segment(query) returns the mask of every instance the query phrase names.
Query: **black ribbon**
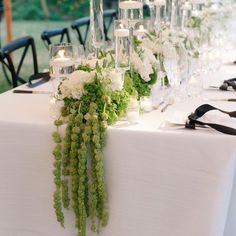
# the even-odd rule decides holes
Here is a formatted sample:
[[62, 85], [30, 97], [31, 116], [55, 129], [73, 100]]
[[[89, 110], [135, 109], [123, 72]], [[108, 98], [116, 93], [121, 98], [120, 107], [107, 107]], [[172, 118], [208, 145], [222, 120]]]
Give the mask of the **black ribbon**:
[[234, 79], [224, 80], [223, 84], [218, 88], [221, 90], [227, 91], [229, 87], [232, 87], [235, 91], [236, 89], [236, 78], [232, 78]]
[[236, 135], [236, 129], [223, 125], [212, 123], [207, 123], [197, 120], [201, 117], [208, 112], [212, 110], [216, 110], [223, 113], [227, 114], [231, 117], [236, 118], [236, 111], [229, 112], [219, 109], [208, 104], [203, 104], [205, 105], [202, 105], [195, 110], [195, 112], [188, 116], [188, 121], [185, 126], [185, 128], [191, 129], [195, 129], [196, 128], [196, 124], [203, 126], [208, 126], [220, 132], [231, 135]]

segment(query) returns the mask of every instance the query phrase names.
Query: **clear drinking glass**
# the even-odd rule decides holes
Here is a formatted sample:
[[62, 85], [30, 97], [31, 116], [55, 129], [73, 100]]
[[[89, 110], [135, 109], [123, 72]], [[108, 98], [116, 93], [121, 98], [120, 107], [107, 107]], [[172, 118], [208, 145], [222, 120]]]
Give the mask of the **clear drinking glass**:
[[178, 100], [182, 100], [187, 97], [188, 93], [186, 90], [187, 90], [188, 69], [188, 65], [187, 56], [186, 52], [178, 52], [178, 53], [175, 57], [169, 58], [165, 58], [164, 62], [164, 66], [172, 89], [172, 93], [176, 98]]
[[128, 24], [125, 21], [121, 20], [115, 20], [114, 22], [114, 26], [115, 46], [115, 57], [116, 69], [119, 70], [124, 71], [129, 70], [130, 64], [130, 32]]
[[53, 44], [49, 46], [49, 58], [50, 56], [49, 63], [49, 69], [51, 77], [57, 77], [62, 78], [60, 77], [65, 77], [69, 74], [71, 74], [75, 69], [75, 65], [76, 55], [75, 46], [70, 43], [62, 43], [60, 44]]
[[142, 19], [143, 17], [143, 1], [141, 0], [119, 0], [119, 5], [120, 19], [132, 20], [137, 19]]
[[80, 45], [75, 45], [75, 55], [76, 53], [75, 65], [77, 66], [83, 62], [86, 58], [86, 55], [85, 50], [83, 45], [79, 44]]

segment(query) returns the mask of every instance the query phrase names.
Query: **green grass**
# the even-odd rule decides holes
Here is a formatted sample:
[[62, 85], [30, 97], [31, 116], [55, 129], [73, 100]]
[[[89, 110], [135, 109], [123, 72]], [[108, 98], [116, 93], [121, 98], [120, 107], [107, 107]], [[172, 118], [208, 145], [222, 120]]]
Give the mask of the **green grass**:
[[[40, 70], [41, 72], [42, 70], [43, 69], [48, 68], [48, 52], [46, 48], [41, 39], [41, 34], [44, 30], [54, 28], [67, 26], [69, 29], [70, 27], [71, 22], [67, 22], [35, 21], [17, 21], [12, 24], [13, 39], [16, 39], [23, 36], [30, 35], [34, 37], [36, 45], [38, 62]], [[5, 91], [11, 88], [6, 81], [6, 79], [4, 75], [1, 66], [0, 68], [0, 93]], [[22, 71], [22, 74], [24, 74], [26, 78], [31, 74], [31, 72], [30, 68], [32, 67], [30, 58], [26, 58], [26, 63], [25, 61], [24, 67]], [[5, 38], [5, 23], [3, 20], [1, 27], [1, 34], [2, 45], [5, 45], [6, 42]], [[70, 30], [70, 34], [72, 41], [72, 42], [76, 43], [78, 42], [75, 35], [72, 30]], [[17, 61], [18, 59], [18, 55], [14, 56], [14, 60]]]

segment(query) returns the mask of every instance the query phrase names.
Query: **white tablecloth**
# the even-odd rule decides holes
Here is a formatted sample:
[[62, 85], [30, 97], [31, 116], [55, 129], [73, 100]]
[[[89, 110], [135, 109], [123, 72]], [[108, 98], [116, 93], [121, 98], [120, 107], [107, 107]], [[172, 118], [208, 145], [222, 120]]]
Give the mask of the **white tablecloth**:
[[[109, 195], [109, 204], [110, 220], [108, 226], [101, 231], [101, 236], [141, 236], [145, 235], [156, 236], [231, 236], [236, 235], [236, 227], [234, 223], [236, 219], [236, 187], [232, 187], [235, 174], [236, 140], [234, 136], [225, 135], [209, 129], [188, 130], [174, 127], [162, 127], [163, 121], [172, 115], [189, 114], [200, 104], [209, 103], [228, 110], [235, 110], [235, 103], [206, 101], [195, 99], [171, 106], [163, 113], [157, 110], [141, 116], [139, 124], [130, 126], [124, 125], [117, 125], [108, 129], [108, 141], [104, 153], [106, 177]], [[43, 95], [13, 94], [11, 91], [0, 95], [0, 149], [1, 153], [0, 164], [0, 236], [75, 236], [75, 231], [72, 211], [66, 212], [66, 229], [61, 228], [57, 222], [54, 214], [52, 198], [54, 188], [52, 172], [53, 158], [51, 154], [53, 147], [51, 134], [54, 129], [49, 111], [49, 95]], [[220, 81], [236, 75], [236, 68], [226, 65], [220, 72], [211, 76], [216, 79], [217, 75]], [[205, 93], [208, 98], [216, 98], [236, 97], [234, 92], [221, 92], [212, 90]], [[48, 90], [51, 84], [49, 83], [37, 89]]]

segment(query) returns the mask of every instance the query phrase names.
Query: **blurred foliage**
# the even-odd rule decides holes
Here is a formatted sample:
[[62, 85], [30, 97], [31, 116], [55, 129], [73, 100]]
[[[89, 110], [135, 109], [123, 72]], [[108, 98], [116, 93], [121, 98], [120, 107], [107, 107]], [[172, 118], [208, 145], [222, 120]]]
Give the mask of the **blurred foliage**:
[[[89, 0], [45, 0], [49, 13], [49, 17], [45, 16], [40, 0], [12, 0], [12, 14], [14, 20], [42, 20], [46, 19], [58, 21], [61, 20], [71, 20], [89, 15]], [[113, 8], [117, 6], [117, 0], [104, 0], [104, 8]]]
[[40, 0], [12, 0], [12, 13], [13, 19], [22, 20], [40, 20], [44, 19], [44, 15], [41, 7]]

